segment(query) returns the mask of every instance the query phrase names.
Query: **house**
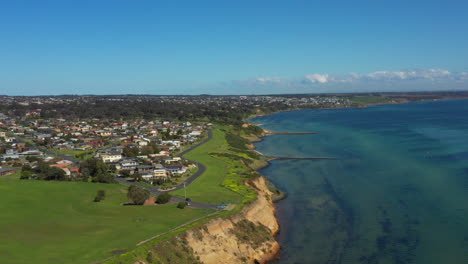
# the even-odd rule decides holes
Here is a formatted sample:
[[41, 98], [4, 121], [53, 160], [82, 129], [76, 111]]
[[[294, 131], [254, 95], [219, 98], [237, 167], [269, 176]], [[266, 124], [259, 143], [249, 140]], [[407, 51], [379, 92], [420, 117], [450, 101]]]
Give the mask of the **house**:
[[121, 167], [117, 169], [126, 170], [135, 170], [138, 165], [138, 162], [136, 160], [127, 158], [126, 159], [122, 159], [119, 164], [120, 166]]
[[168, 180], [169, 176], [166, 169], [157, 169], [153, 171], [153, 173], [154, 179], [163, 180], [165, 181]]
[[117, 162], [122, 159], [122, 154], [120, 153], [114, 152], [110, 152], [112, 153], [100, 154], [100, 157], [104, 163], [113, 163]]
[[29, 149], [31, 150], [24, 151], [18, 154], [21, 156], [41, 156], [44, 154], [40, 151], [35, 149]]
[[165, 140], [167, 141], [162, 141], [162, 144], [165, 145], [169, 145], [173, 146], [177, 148], [180, 148], [181, 142], [177, 140]]
[[167, 151], [161, 151], [157, 154], [152, 154], [148, 155], [149, 157], [154, 158], [160, 158], [167, 157], [169, 156], [169, 152]]
[[148, 145], [148, 141], [144, 140], [138, 140], [135, 142], [139, 147], [143, 147]]
[[155, 168], [153, 165], [141, 165], [136, 167], [138, 173], [142, 174], [145, 173], [152, 173]]
[[4, 155], [3, 156], [4, 159], [8, 159], [9, 158], [14, 159], [18, 159], [19, 157], [18, 151], [11, 149], [7, 149]]
[[188, 170], [187, 169], [184, 165], [179, 164], [176, 164], [172, 165], [166, 166], [166, 168], [171, 174], [175, 175], [179, 175], [184, 173]]
[[[63, 163], [57, 164], [58, 163], [50, 165], [50, 167], [55, 167], [63, 169], [71, 165], [69, 164]], [[69, 175], [68, 173], [67, 175]]]
[[112, 147], [106, 149], [100, 150], [97, 152], [96, 157], [101, 158], [102, 161], [106, 163], [113, 163], [117, 162], [122, 159], [122, 155], [123, 149], [118, 147]]
[[190, 131], [189, 136], [193, 137], [197, 137], [201, 136], [202, 132], [200, 131], [195, 130], [191, 132]]
[[153, 181], [153, 173], [149, 172], [144, 172], [146, 173], [140, 173], [140, 174], [144, 180], [149, 182], [152, 183]]
[[163, 159], [166, 164], [170, 164], [176, 162], [180, 162], [182, 159], [179, 157], [173, 157], [171, 158], [167, 158]]

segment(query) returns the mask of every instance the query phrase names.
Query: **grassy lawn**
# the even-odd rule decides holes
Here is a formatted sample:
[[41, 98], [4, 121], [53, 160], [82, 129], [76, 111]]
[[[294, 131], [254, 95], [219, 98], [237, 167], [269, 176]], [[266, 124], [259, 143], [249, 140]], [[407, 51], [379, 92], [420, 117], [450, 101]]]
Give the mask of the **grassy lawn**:
[[[73, 182], [52, 182], [18, 179], [19, 173], [13, 175], [0, 177], [0, 239], [0, 263], [18, 264], [23, 263], [88, 263], [105, 258], [112, 255], [114, 251], [131, 249], [139, 242], [160, 233], [199, 217], [208, 214], [212, 211], [187, 208], [183, 210], [177, 209], [174, 205], [144, 206], [120, 206], [122, 202], [127, 202], [125, 186], [114, 184], [104, 184]], [[99, 189], [105, 190], [106, 196], [104, 201], [97, 203], [91, 202]]]
[[[206, 166], [206, 171], [195, 181], [187, 187], [187, 196], [195, 201], [215, 204], [223, 202], [232, 203], [238, 203], [245, 199], [246, 192], [248, 188], [239, 182], [241, 178], [234, 172], [237, 167], [243, 167], [239, 162], [226, 158], [221, 158], [208, 154], [214, 152], [219, 152], [223, 153], [230, 152], [225, 137], [225, 133], [219, 128], [213, 129], [213, 136], [211, 140], [188, 153], [183, 157], [200, 162]], [[184, 195], [184, 189], [172, 192], [172, 194], [182, 196]]]

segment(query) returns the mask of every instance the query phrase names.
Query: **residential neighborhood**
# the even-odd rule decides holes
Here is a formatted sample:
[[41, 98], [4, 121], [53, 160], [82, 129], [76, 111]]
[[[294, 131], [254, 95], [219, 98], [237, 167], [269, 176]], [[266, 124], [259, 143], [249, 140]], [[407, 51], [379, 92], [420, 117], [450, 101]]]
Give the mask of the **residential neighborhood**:
[[129, 121], [88, 119], [71, 121], [62, 119], [40, 119], [41, 108], [22, 116], [12, 118], [0, 112], [0, 161], [3, 168], [1, 174], [9, 173], [9, 168], [20, 168], [26, 165], [34, 168], [40, 162], [45, 162], [51, 167], [62, 169], [68, 180], [75, 180], [84, 173], [79, 166], [84, 161], [90, 159], [96, 159], [106, 164], [115, 177], [130, 177], [155, 185], [163, 185], [167, 187], [178, 184], [197, 170], [197, 166], [189, 161], [177, 156], [181, 151], [203, 138], [211, 125], [206, 123], [176, 122], [165, 120], [149, 120], [141, 119]]

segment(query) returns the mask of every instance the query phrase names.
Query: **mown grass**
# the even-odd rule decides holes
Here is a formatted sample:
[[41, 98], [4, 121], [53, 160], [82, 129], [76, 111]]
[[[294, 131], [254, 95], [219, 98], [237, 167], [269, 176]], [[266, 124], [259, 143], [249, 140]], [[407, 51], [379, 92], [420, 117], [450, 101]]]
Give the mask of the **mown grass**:
[[[35, 263], [90, 263], [111, 256], [117, 252], [134, 248], [137, 243], [155, 235], [169, 230], [189, 221], [208, 214], [213, 211], [188, 208], [182, 210], [178, 209], [172, 204], [145, 207], [141, 206], [125, 206], [119, 205], [127, 201], [125, 186], [116, 184], [107, 184], [72, 182], [51, 182], [31, 180], [18, 180], [19, 172], [12, 175], [0, 177], [0, 253], [0, 263], [18, 264]], [[106, 194], [105, 200], [97, 203], [92, 201], [98, 190], [104, 190]]]
[[[223, 182], [228, 174], [231, 166], [229, 160], [224, 160], [210, 155], [211, 152], [228, 152], [228, 146], [225, 137], [225, 132], [218, 127], [212, 130], [213, 135], [212, 139], [206, 143], [185, 154], [184, 157], [201, 163], [206, 166], [206, 171], [196, 180], [186, 188], [187, 196], [193, 200], [199, 202], [212, 203], [212, 204], [224, 202], [231, 203], [237, 203], [243, 200], [242, 194], [240, 194], [223, 186]], [[182, 196], [184, 195], [184, 190], [182, 189], [172, 192], [172, 194]]]

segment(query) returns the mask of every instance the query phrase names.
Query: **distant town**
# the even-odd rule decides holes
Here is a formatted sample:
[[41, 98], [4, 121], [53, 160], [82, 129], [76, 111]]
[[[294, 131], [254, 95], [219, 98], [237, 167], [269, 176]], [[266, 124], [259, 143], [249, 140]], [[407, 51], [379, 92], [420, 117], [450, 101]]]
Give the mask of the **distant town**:
[[[468, 96], [466, 92], [445, 92], [439, 93], [342, 94], [322, 95], [266, 95], [244, 96], [161, 96], [139, 95], [88, 96], [0, 96], [0, 147], [1, 175], [12, 173], [23, 166], [37, 167], [38, 162], [46, 162], [51, 168], [58, 168], [62, 170], [53, 179], [72, 180], [97, 177], [84, 168], [82, 163], [91, 158], [97, 159], [107, 165], [113, 176], [131, 176], [166, 189], [180, 184], [198, 169], [196, 165], [178, 156], [184, 149], [207, 136], [206, 132], [212, 122], [229, 124], [242, 123], [246, 118], [278, 111], [312, 108], [333, 108], [360, 107], [373, 104], [452, 98], [463, 98]], [[48, 178], [44, 175], [25, 173], [22, 178]], [[111, 175], [102, 179], [92, 179], [96, 181], [110, 181]]]

